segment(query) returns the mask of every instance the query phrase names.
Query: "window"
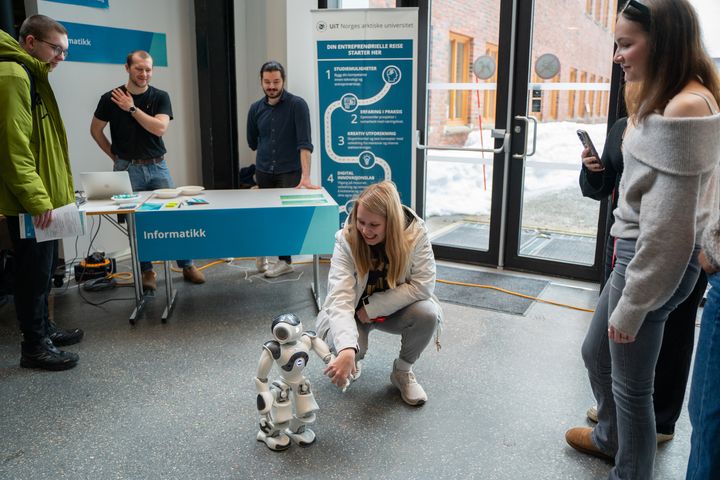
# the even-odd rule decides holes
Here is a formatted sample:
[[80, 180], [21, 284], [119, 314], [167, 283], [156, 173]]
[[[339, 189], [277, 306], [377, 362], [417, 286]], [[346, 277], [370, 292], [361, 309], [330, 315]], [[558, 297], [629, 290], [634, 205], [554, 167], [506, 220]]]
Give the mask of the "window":
[[[450, 32], [450, 46], [449, 83], [469, 83], [471, 39], [468, 37]], [[469, 123], [470, 97], [468, 90], [449, 90], [449, 96], [448, 115], [449, 123], [456, 124], [465, 124]]]
[[[609, 108], [609, 92], [607, 91], [603, 91], [602, 100], [602, 113], [603, 115], [607, 115]], [[604, 77], [603, 82], [603, 83], [608, 84], [609, 80], [605, 78]]]
[[[489, 121], [494, 124], [496, 109], [496, 95], [497, 89], [493, 90], [484, 90], [483, 95], [483, 100], [482, 119], [484, 124], [487, 125]], [[485, 54], [493, 58], [496, 66], [498, 59], [498, 44], [486, 43]], [[492, 77], [486, 80], [486, 83], [497, 83], [497, 66]]]
[[[575, 101], [576, 93], [572, 86], [568, 90], [568, 118], [573, 119], [575, 116]], [[569, 82], [572, 83], [577, 82], [577, 69], [572, 68], [570, 69]]]
[[[595, 116], [596, 112], [594, 107], [595, 105], [595, 96], [600, 93], [593, 90], [589, 90], [588, 95], [588, 108], [590, 116]], [[589, 80], [589, 82], [593, 87], [595, 83], [595, 74], [591, 74]]]
[[[549, 90], [550, 102], [550, 110], [549, 115], [550, 119], [554, 120], [558, 120], [559, 98], [559, 90]], [[556, 76], [551, 79], [552, 82], [555, 83], [559, 82], [560, 78], [560, 71]]]
[[614, 31], [614, 26], [616, 18], [618, 7], [618, 0], [610, 0], [609, 3], [610, 8], [608, 12], [609, 19], [608, 22], [608, 26], [612, 26], [612, 30]]
[[[599, 90], [595, 92], [596, 101], [595, 102], [595, 116], [603, 116], [607, 113], [603, 109], [602, 103], [603, 91]], [[597, 80], [598, 84], [603, 84], [605, 80], [601, 77], [599, 75]]]
[[608, 28], [609, 23], [609, 12], [610, 4], [613, 3], [609, 0], [603, 0], [602, 13], [602, 21], [601, 19], [602, 25], [606, 28]]
[[586, 94], [585, 85], [583, 85], [587, 83], [587, 72], [581, 72], [579, 82], [582, 84], [580, 88], [579, 95], [577, 116], [581, 118], [585, 118], [586, 106], [585, 104], [586, 100]]

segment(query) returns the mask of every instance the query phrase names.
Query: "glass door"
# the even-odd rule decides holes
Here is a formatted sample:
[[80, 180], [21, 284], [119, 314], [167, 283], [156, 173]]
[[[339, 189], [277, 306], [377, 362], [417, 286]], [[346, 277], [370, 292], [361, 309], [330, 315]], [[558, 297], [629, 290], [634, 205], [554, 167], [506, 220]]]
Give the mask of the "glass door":
[[600, 151], [604, 143], [610, 97], [615, 0], [432, 0], [429, 7], [428, 88], [425, 136], [419, 141], [425, 153], [425, 184], [424, 211], [437, 257], [580, 278], [598, 278], [602, 244], [598, 245], [598, 227], [605, 225], [599, 201], [582, 198], [578, 183], [581, 147], [575, 130], [586, 129]]
[[576, 130], [586, 130], [601, 154], [604, 145], [607, 127], [612, 73], [613, 33], [618, 0], [586, 0], [571, 2], [556, 0], [519, 1], [519, 16], [528, 26], [518, 38], [518, 43], [530, 46], [519, 51], [514, 76], [516, 80], [512, 103], [513, 117], [519, 121], [514, 128], [526, 129], [527, 146], [513, 155], [509, 171], [508, 214], [505, 265], [514, 268], [582, 278], [598, 278], [601, 253], [604, 246], [604, 222], [605, 211], [599, 201], [583, 197], [579, 187], [580, 155], [582, 148]]
[[500, 23], [502, 0], [431, 0], [429, 8], [428, 71], [425, 136], [421, 140], [425, 147], [425, 181], [424, 213], [438, 257], [477, 263], [496, 264], [498, 254], [498, 229], [494, 227], [493, 205], [499, 205], [498, 194], [502, 192], [502, 162], [496, 162], [495, 155], [504, 156], [502, 118], [497, 118], [499, 92], [498, 82], [502, 30]]

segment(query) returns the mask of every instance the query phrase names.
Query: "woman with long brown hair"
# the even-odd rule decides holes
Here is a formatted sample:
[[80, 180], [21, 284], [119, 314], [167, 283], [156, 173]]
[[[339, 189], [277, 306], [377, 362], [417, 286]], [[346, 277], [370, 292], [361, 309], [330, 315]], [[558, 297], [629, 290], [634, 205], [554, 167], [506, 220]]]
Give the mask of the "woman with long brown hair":
[[368, 335], [373, 329], [402, 336], [401, 347], [390, 376], [391, 383], [399, 389], [403, 401], [411, 405], [422, 405], [428, 399], [424, 389], [416, 380], [412, 367], [437, 332], [441, 321], [442, 313], [439, 303], [433, 294], [436, 275], [435, 260], [424, 222], [409, 208], [402, 205], [395, 185], [388, 180], [369, 186], [360, 194], [351, 211], [344, 228], [338, 231], [328, 279], [328, 293], [317, 321], [318, 335], [326, 341], [337, 355], [329, 364], [324, 372], [336, 386], [343, 387], [360, 376], [360, 361], [368, 351]]
[[609, 479], [652, 479], [656, 446], [655, 423], [652, 400], [654, 372], [668, 314], [689, 295], [699, 275], [698, 256], [700, 239], [709, 221], [717, 216], [719, 199], [720, 159], [720, 83], [713, 63], [703, 48], [696, 14], [687, 0], [629, 0], [620, 12], [615, 28], [615, 62], [621, 65], [627, 82], [626, 97], [629, 119], [623, 142], [624, 169], [612, 233], [616, 240], [616, 262], [612, 275], [603, 289], [582, 349], [582, 354], [598, 406], [598, 423], [595, 428], [577, 427], [566, 432], [566, 442], [579, 451], [615, 461]]

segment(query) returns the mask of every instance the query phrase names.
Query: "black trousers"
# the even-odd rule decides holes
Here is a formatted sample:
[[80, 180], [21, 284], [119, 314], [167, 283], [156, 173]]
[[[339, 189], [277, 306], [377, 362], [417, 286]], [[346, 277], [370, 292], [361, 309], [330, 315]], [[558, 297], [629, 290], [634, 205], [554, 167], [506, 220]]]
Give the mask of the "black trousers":
[[[295, 187], [299, 184], [302, 177], [302, 170], [284, 173], [274, 174], [267, 173], [256, 170], [255, 175], [256, 183], [260, 189], [271, 188], [291, 188]], [[291, 264], [291, 256], [278, 256], [279, 260], [283, 260]]]
[[57, 248], [57, 241], [38, 242], [33, 239], [21, 239], [19, 232], [19, 219], [15, 216], [7, 217], [10, 235], [14, 250], [16, 263], [14, 300], [17, 317], [24, 341], [29, 344], [36, 343], [48, 335], [48, 303], [49, 287], [53, 273], [54, 255]]
[[[692, 292], [686, 300], [679, 305], [669, 316], [665, 324], [662, 344], [655, 371], [653, 401], [656, 420], [656, 429], [658, 433], [670, 434], [674, 433], [675, 425], [682, 411], [684, 398], [687, 385], [693, 352], [697, 310], [707, 287], [708, 281], [706, 273], [702, 271]], [[614, 247], [614, 237], [607, 237], [603, 285], [612, 271], [612, 266]]]

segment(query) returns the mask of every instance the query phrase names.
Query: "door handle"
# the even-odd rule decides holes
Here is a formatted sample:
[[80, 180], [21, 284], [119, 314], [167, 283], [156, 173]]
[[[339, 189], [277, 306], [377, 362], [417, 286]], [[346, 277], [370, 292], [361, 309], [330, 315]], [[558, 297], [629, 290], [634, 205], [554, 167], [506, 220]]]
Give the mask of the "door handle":
[[501, 138], [504, 140], [499, 148], [481, 148], [463, 147], [441, 146], [431, 146], [422, 144], [420, 140], [420, 131], [416, 129], [416, 143], [415, 147], [418, 149], [425, 150], [431, 149], [436, 150], [469, 151], [475, 152], [494, 153], [494, 154], [503, 153], [509, 142], [510, 135], [501, 129], [493, 129], [491, 135], [494, 138]]
[[517, 159], [521, 159], [527, 157], [533, 156], [536, 152], [537, 132], [537, 119], [531, 116], [530, 117], [524, 116], [515, 116], [515, 120], [521, 121], [525, 123], [526, 132], [531, 121], [533, 124], [533, 130], [532, 151], [529, 153], [525, 151], [526, 147], [526, 141], [523, 149], [523, 153], [514, 154], [513, 158]]

